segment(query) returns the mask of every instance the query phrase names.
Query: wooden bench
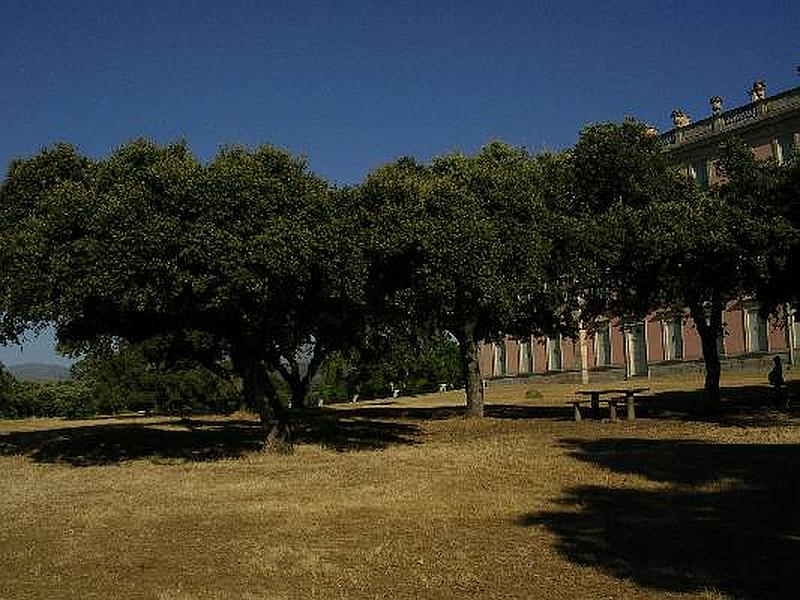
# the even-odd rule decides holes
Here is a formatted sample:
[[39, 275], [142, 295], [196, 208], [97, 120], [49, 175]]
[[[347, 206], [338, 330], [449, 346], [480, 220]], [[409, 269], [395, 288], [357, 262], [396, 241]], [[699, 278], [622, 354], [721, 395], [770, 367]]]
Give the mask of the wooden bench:
[[[576, 395], [589, 397], [589, 399], [577, 399], [567, 402], [573, 405], [575, 421], [581, 421], [580, 405], [589, 402], [594, 417], [599, 419], [600, 407], [601, 402], [609, 405], [610, 420], [617, 420], [617, 407], [622, 404], [626, 405], [627, 420], [635, 420], [635, 395], [650, 389], [647, 387], [636, 387], [634, 388], [592, 389], [582, 389], [576, 391]], [[602, 398], [603, 395], [614, 396], [607, 398]]]

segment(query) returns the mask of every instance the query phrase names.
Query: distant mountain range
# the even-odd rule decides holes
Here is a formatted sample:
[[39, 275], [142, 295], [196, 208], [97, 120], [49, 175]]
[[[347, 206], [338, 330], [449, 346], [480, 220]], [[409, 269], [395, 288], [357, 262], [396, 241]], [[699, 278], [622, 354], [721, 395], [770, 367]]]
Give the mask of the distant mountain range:
[[14, 365], [6, 365], [5, 367], [18, 381], [62, 381], [70, 379], [70, 371], [68, 367], [54, 364], [36, 363], [25, 363]]

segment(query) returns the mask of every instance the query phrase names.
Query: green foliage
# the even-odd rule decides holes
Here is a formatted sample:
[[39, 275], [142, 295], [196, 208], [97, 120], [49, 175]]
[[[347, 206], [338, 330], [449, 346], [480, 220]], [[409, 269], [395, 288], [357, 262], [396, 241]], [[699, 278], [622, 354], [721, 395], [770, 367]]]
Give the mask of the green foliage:
[[544, 166], [526, 151], [494, 141], [472, 157], [457, 153], [435, 158], [428, 166], [406, 158], [372, 172], [357, 192], [367, 213], [372, 271], [368, 288], [374, 292], [370, 304], [382, 320], [399, 329], [448, 330], [458, 339], [462, 354], [462, 367], [467, 386], [468, 411], [475, 415], [483, 413], [476, 344], [480, 340], [516, 332], [527, 334], [557, 328], [565, 305], [560, 279], [567, 268], [554, 264], [554, 245], [560, 221], [550, 218], [542, 194]]
[[11, 412], [9, 407], [12, 400], [16, 381], [12, 374], [7, 371], [2, 363], [0, 363], [0, 416], [5, 414], [6, 411]]
[[458, 343], [447, 337], [438, 335], [428, 338], [410, 340], [397, 336], [384, 346], [380, 352], [353, 352], [346, 355], [338, 353], [330, 355], [321, 368], [321, 376], [312, 389], [311, 397], [320, 397], [328, 401], [348, 401], [357, 392], [361, 398], [390, 396], [393, 389], [399, 389], [404, 394], [425, 393], [435, 391], [442, 382], [456, 388], [463, 385], [463, 371]]
[[796, 274], [800, 268], [800, 161], [796, 158], [780, 166], [774, 160], [757, 161], [750, 149], [732, 138], [725, 144], [719, 166], [729, 180], [718, 191], [720, 196], [725, 202], [753, 215], [751, 221], [747, 225], [753, 228], [752, 235], [756, 241], [757, 260], [750, 261], [757, 287], [757, 294], [764, 304], [773, 308], [784, 302], [796, 303], [800, 298], [800, 288]]
[[495, 141], [473, 156], [453, 154], [435, 158], [429, 166], [422, 166], [405, 159], [371, 173], [362, 187], [361, 193], [374, 221], [376, 273], [382, 280], [374, 289], [391, 291], [390, 300], [400, 306], [401, 312], [412, 311], [417, 321], [432, 323], [461, 337], [468, 326], [476, 328], [476, 339], [494, 336], [519, 324], [530, 325], [531, 308], [542, 306], [546, 262], [550, 254], [551, 227], [540, 192], [542, 173], [537, 162], [525, 151]]
[[190, 358], [185, 357], [178, 363], [153, 362], [152, 356], [158, 349], [161, 340], [151, 340], [147, 343], [138, 344], [120, 343], [113, 347], [93, 351], [73, 367], [74, 379], [90, 389], [96, 412], [110, 414], [127, 411], [145, 411], [163, 414], [184, 414], [192, 412], [212, 412], [225, 413], [238, 407], [239, 389], [227, 378], [211, 371]]
[[356, 371], [351, 362], [354, 358], [341, 352], [334, 352], [329, 355], [320, 367], [318, 379], [312, 383], [311, 398], [320, 398], [327, 402], [338, 402], [350, 400], [358, 385], [354, 375]]
[[653, 203], [664, 202], [674, 197], [674, 192], [686, 187], [686, 183], [673, 167], [659, 137], [650, 133], [646, 124], [629, 118], [620, 123], [609, 122], [591, 125], [584, 128], [572, 153], [575, 174], [572, 180], [574, 187], [573, 207], [590, 214], [598, 214], [619, 205], [634, 208], [643, 208]]
[[[264, 380], [268, 370], [283, 377], [301, 404], [311, 377], [325, 355], [357, 338], [364, 308], [363, 285], [365, 270], [360, 233], [359, 211], [351, 193], [332, 191], [323, 180], [308, 172], [305, 161], [273, 147], [222, 149], [208, 165], [199, 164], [183, 143], [161, 146], [140, 139], [118, 148], [106, 158], [92, 162], [67, 145], [57, 145], [32, 158], [14, 162], [0, 190], [0, 341], [15, 340], [25, 329], [55, 323], [60, 341], [74, 351], [85, 351], [115, 338], [137, 343], [155, 336], [169, 338], [193, 332], [206, 336], [210, 350], [206, 366], [227, 356], [233, 369], [247, 382], [243, 388], [260, 402], [275, 389]], [[165, 386], [162, 399], [153, 401], [146, 373], [139, 373], [133, 403], [184, 403], [190, 391], [205, 388], [200, 375]], [[103, 403], [111, 410], [129, 401], [105, 390]], [[302, 377], [298, 357], [311, 347], [311, 361]], [[116, 389], [130, 389], [121, 381]]]
[[704, 192], [669, 163], [670, 157], [661, 149], [659, 138], [648, 135], [645, 125], [629, 120], [621, 124], [600, 124], [585, 129], [574, 151], [574, 195], [563, 202], [568, 208], [576, 204], [583, 209], [570, 218], [576, 230], [586, 234], [576, 238], [575, 251], [591, 258], [578, 281], [583, 298], [584, 319], [589, 322], [597, 314], [611, 314], [627, 319], [640, 319], [653, 310], [666, 307], [688, 307], [701, 339], [706, 367], [707, 400], [711, 407], [719, 400], [719, 359], [716, 339], [722, 332], [721, 312], [729, 301], [758, 292], [770, 275], [772, 265], [783, 262], [789, 251], [787, 222], [771, 207], [769, 165], [758, 165], [749, 149], [731, 139], [726, 143], [721, 162], [729, 180]]
[[377, 357], [373, 357], [356, 364], [355, 382], [360, 392], [365, 396], [380, 397], [390, 395], [393, 387], [400, 390], [405, 394], [425, 393], [435, 391], [441, 382], [454, 386], [463, 385], [463, 371], [458, 343], [442, 336], [435, 336], [431, 338], [419, 340], [415, 343], [400, 339], [395, 339], [388, 351]]
[[90, 388], [81, 382], [66, 381], [68, 382], [15, 382], [9, 393], [0, 399], [0, 418], [54, 417], [81, 418], [96, 414], [97, 410]]
[[143, 411], [165, 414], [210, 413], [223, 413], [236, 409], [240, 404], [240, 390], [230, 379], [221, 376], [188, 359], [169, 367], [150, 362], [146, 355], [153, 350], [142, 344], [121, 343], [113, 349], [109, 348], [102, 352], [96, 349], [73, 366], [73, 380], [64, 382], [17, 382], [0, 365], [0, 418], [53, 417], [81, 418], [99, 414], [114, 414], [122, 412]]

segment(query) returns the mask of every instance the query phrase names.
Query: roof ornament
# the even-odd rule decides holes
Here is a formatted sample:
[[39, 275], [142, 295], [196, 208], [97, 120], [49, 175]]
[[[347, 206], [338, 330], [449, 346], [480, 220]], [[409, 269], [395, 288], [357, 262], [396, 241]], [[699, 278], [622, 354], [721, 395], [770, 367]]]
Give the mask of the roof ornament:
[[709, 101], [711, 106], [713, 116], [714, 115], [719, 115], [722, 111], [723, 96], [716, 95], [711, 97]]
[[691, 122], [691, 118], [681, 109], [676, 109], [672, 111], [671, 116], [673, 123], [676, 128], [680, 128], [688, 126]]
[[754, 82], [750, 91], [750, 98], [751, 102], [756, 102], [765, 99], [766, 95], [766, 85], [763, 79], [759, 79]]

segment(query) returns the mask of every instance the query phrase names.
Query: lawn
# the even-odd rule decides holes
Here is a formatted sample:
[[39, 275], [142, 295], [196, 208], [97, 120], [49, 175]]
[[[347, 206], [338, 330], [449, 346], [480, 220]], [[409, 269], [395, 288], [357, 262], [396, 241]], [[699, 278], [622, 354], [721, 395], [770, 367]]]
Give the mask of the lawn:
[[258, 428], [251, 416], [197, 417], [187, 422], [157, 417], [101, 418], [81, 421], [35, 420], [0, 422], [0, 598], [152, 598], [156, 599], [271, 598], [799, 598], [800, 587], [800, 408], [773, 409], [763, 376], [726, 376], [722, 414], [710, 419], [696, 412], [700, 378], [651, 380], [652, 393], [639, 402], [637, 422], [572, 421], [568, 400], [576, 386], [543, 382], [489, 386], [487, 418], [477, 420], [460, 417], [460, 391], [312, 410], [299, 429], [296, 454], [286, 457], [258, 453]]

